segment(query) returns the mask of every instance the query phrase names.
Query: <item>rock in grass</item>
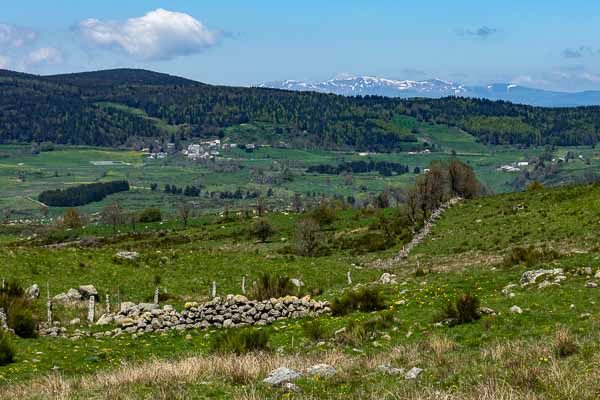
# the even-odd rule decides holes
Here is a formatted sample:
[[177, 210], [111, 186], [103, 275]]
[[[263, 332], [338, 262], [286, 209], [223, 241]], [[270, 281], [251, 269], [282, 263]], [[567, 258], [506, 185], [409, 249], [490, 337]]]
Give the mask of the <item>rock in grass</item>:
[[393, 367], [387, 364], [382, 364], [377, 367], [377, 371], [393, 376], [403, 374], [406, 372], [403, 368], [399, 368]]
[[483, 314], [491, 315], [495, 315], [497, 314], [496, 311], [491, 308], [487, 307], [480, 307], [479, 312]]
[[397, 284], [396, 280], [394, 278], [395, 276], [390, 274], [390, 273], [385, 272], [387, 273], [383, 273], [379, 280], [380, 283], [383, 284]]
[[120, 251], [115, 254], [115, 257], [121, 259], [131, 261], [136, 261], [139, 257], [139, 253], [136, 252]]
[[284, 367], [280, 367], [272, 371], [271, 372], [268, 377], [263, 380], [263, 382], [268, 384], [274, 387], [279, 386], [285, 383], [293, 381], [301, 377], [300, 373], [292, 369]]
[[521, 277], [520, 282], [521, 286], [525, 286], [536, 283], [537, 279], [543, 276], [550, 275], [556, 277], [554, 282], [559, 282], [564, 279], [564, 274], [563, 269], [559, 268], [554, 269], [544, 269], [528, 271], [524, 272]]
[[93, 296], [98, 300], [99, 298], [97, 289], [92, 285], [81, 285], [79, 288], [79, 292], [84, 300], [88, 300], [89, 298]]
[[517, 314], [522, 314], [523, 310], [518, 306], [514, 305], [508, 310], [512, 313]]
[[114, 320], [112, 315], [108, 314], [103, 314], [98, 320], [95, 324], [100, 326], [103, 325], [108, 325], [112, 323], [113, 321]]
[[418, 378], [418, 377], [423, 371], [423, 369], [416, 367], [412, 367], [405, 375], [405, 379], [409, 380], [413, 380]]
[[600, 279], [600, 270], [598, 270], [595, 275], [596, 280], [597, 279]]
[[598, 284], [594, 282], [591, 281], [586, 283], [586, 288], [597, 288], [598, 286]]
[[27, 288], [26, 293], [27, 297], [30, 299], [35, 299], [39, 298], [40, 292], [40, 290], [39, 285], [35, 284], [34, 283], [31, 287]]
[[301, 281], [301, 280], [294, 278], [289, 281], [293, 284], [293, 285], [297, 287], [301, 287], [305, 286], [304, 282]]
[[307, 374], [310, 376], [315, 376], [319, 377], [324, 378], [330, 377], [336, 374], [336, 370], [334, 367], [327, 364], [317, 364], [307, 369]]
[[287, 382], [282, 385], [282, 389], [284, 393], [298, 393], [302, 392], [301, 388], [295, 384], [290, 382]]

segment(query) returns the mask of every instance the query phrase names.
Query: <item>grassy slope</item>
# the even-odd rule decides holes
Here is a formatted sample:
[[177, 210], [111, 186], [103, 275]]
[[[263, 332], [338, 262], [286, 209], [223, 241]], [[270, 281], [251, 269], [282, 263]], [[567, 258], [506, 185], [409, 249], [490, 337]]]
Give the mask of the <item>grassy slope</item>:
[[[414, 254], [395, 271], [401, 284], [383, 290], [398, 321], [393, 328], [384, 329], [391, 339], [375, 338], [354, 346], [324, 345], [336, 357], [341, 373], [331, 380], [302, 379], [299, 383], [305, 393], [298, 398], [431, 398], [440, 398], [432, 390], [453, 392], [460, 398], [482, 396], [482, 390], [505, 396], [539, 398], [594, 398], [600, 388], [596, 375], [600, 348], [598, 291], [584, 287], [591, 278], [580, 274], [581, 267], [600, 268], [596, 236], [600, 228], [599, 184], [497, 196], [467, 202], [450, 210], [434, 229], [434, 235], [415, 250]], [[237, 222], [223, 226], [206, 220], [185, 231], [169, 234], [162, 244], [155, 239], [81, 251], [14, 249], [3, 249], [2, 276], [22, 278], [25, 282], [50, 280], [57, 290], [91, 281], [102, 291], [113, 291], [117, 278], [131, 300], [151, 295], [151, 278], [160, 270], [170, 293], [180, 296], [173, 302], [180, 305], [188, 296], [203, 297], [212, 278], [217, 280], [222, 291], [236, 291], [241, 273], [256, 274], [259, 270], [284, 271], [301, 277], [309, 286], [322, 286], [325, 298], [333, 298], [345, 285], [345, 273], [352, 262], [359, 265], [381, 255], [375, 254], [358, 258], [342, 254], [317, 259], [297, 257], [293, 260], [274, 255], [280, 240], [262, 246], [235, 234], [241, 227]], [[115, 341], [85, 339], [77, 342], [49, 339], [16, 341], [20, 352], [17, 363], [0, 369], [3, 379], [12, 381], [47, 373], [55, 365], [68, 376], [116, 367], [124, 360], [145, 360], [151, 355], [171, 358], [206, 354], [217, 332], [193, 333], [190, 341], [179, 335], [147, 335], [135, 341], [126, 336]], [[248, 364], [238, 371], [247, 380], [211, 367], [194, 379], [186, 369], [178, 379], [186, 385], [173, 387], [172, 381], [162, 382], [155, 378], [127, 383], [119, 389], [125, 399], [146, 396], [193, 398], [278, 398], [278, 392], [257, 383], [269, 367], [252, 373]], [[517, 283], [526, 266], [502, 267], [497, 263], [510, 247], [544, 243], [563, 251], [560, 259], [536, 267], [565, 267], [568, 278], [560, 288], [515, 288], [516, 298], [505, 297], [500, 290], [509, 283]], [[475, 323], [449, 328], [433, 328], [432, 321], [444, 303], [462, 292], [476, 293], [483, 304], [501, 313], [497, 316], [487, 316]], [[268, 328], [273, 348], [282, 348], [283, 354], [320, 355], [324, 349], [302, 336], [301, 323], [285, 321]], [[404, 367], [418, 366], [426, 369], [419, 381], [398, 384], [398, 377], [387, 377], [374, 370], [381, 361]], [[579, 343], [579, 353], [561, 359], [554, 354], [553, 337], [558, 325], [567, 327]], [[115, 265], [110, 258], [114, 251], [125, 247], [149, 255], [140, 266]], [[330, 331], [346, 326], [349, 320], [362, 321], [373, 316], [359, 313], [348, 317], [323, 319]], [[270, 216], [281, 232], [277, 237], [289, 237], [295, 216]], [[374, 281], [381, 272], [353, 266], [354, 282], [363, 283]], [[346, 215], [338, 223], [337, 230], [351, 230], [369, 223]], [[75, 398], [102, 397], [105, 390], [101, 386], [75, 390]], [[192, 243], [178, 245], [172, 240], [183, 234], [195, 237]], [[418, 261], [431, 272], [419, 277], [413, 273]], [[515, 304], [525, 310], [521, 316], [507, 312]], [[305, 366], [316, 360], [293, 361]], [[591, 318], [581, 319], [581, 313], [591, 313]], [[362, 353], [351, 350], [358, 345]], [[402, 299], [407, 305], [395, 304]], [[63, 314], [72, 317], [73, 310]], [[125, 379], [117, 372], [115, 378]]]

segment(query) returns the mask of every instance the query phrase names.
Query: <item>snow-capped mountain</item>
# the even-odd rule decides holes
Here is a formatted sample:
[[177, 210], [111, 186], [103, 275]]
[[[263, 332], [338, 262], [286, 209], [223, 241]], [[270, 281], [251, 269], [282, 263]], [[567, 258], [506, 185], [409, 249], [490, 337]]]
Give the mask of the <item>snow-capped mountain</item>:
[[349, 96], [370, 95], [405, 98], [423, 97], [430, 98], [437, 98], [449, 96], [484, 98], [492, 100], [503, 100], [515, 103], [552, 107], [561, 107], [595, 105], [600, 105], [600, 91], [590, 91], [573, 93], [542, 90], [506, 83], [500, 83], [483, 86], [471, 86], [435, 79], [419, 81], [409, 80], [395, 80], [377, 77], [361, 76], [352, 76], [333, 79], [321, 82], [311, 82], [292, 80], [273, 82], [258, 85], [261, 87], [297, 91], [311, 91]]

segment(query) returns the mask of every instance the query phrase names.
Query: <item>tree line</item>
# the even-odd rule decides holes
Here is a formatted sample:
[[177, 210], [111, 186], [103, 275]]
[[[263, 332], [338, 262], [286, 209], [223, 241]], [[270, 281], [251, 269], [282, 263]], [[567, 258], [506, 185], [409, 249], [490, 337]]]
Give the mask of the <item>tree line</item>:
[[158, 137], [167, 134], [150, 119], [136, 113], [99, 105], [114, 103], [138, 109], [171, 125], [186, 126], [178, 134], [186, 138], [224, 135], [225, 128], [241, 124], [257, 122], [271, 124], [280, 140], [315, 148], [336, 149], [354, 149], [383, 152], [394, 151], [416, 142], [416, 136], [409, 128], [393, 123], [393, 118], [398, 115], [412, 116], [421, 121], [459, 127], [484, 142], [494, 144], [541, 145], [591, 145], [600, 140], [600, 107], [544, 108], [513, 104], [508, 102], [454, 97], [439, 99], [400, 99], [375, 96], [349, 97], [310, 92], [293, 92], [270, 89], [212, 86], [145, 71], [120, 70], [49, 77], [0, 72], [0, 142], [25, 141], [51, 141], [61, 144], [80, 144], [110, 146], [128, 144], [138, 138]]
[[367, 161], [362, 160], [356, 161], [345, 162], [337, 165], [323, 164], [314, 165], [307, 168], [307, 172], [310, 173], [326, 174], [337, 175], [345, 173], [367, 173], [376, 171], [383, 176], [390, 176], [394, 173], [399, 175], [409, 173], [410, 169], [409, 166], [399, 163], [387, 161], [377, 161], [371, 160]]
[[58, 207], [75, 207], [103, 200], [107, 196], [119, 192], [128, 191], [130, 187], [127, 181], [122, 180], [118, 181], [105, 182], [81, 185], [76, 186], [65, 189], [50, 190], [42, 192], [38, 197], [39, 201], [49, 206]]

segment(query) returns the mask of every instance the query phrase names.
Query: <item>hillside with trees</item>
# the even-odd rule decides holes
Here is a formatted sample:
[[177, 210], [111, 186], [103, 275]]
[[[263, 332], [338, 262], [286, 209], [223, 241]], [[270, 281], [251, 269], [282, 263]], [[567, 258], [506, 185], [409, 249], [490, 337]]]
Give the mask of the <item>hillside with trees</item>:
[[0, 143], [52, 141], [63, 144], [110, 146], [129, 145], [137, 138], [151, 138], [168, 134], [147, 117], [118, 108], [103, 107], [99, 104], [108, 102], [123, 105], [174, 126], [187, 127], [179, 131], [180, 138], [220, 136], [227, 127], [254, 122], [267, 123], [275, 127], [282, 142], [291, 138], [307, 147], [331, 149], [351, 149], [386, 152], [400, 149], [404, 143], [417, 141], [411, 129], [391, 123], [395, 115], [410, 115], [421, 121], [457, 126], [485, 143], [529, 145], [590, 145], [600, 140], [600, 107], [558, 108], [540, 108], [503, 102], [453, 97], [441, 99], [413, 99], [405, 100], [374, 96], [349, 97], [309, 92], [300, 93], [269, 89], [213, 86], [150, 71], [125, 69], [53, 76], [37, 76], [0, 70]]

